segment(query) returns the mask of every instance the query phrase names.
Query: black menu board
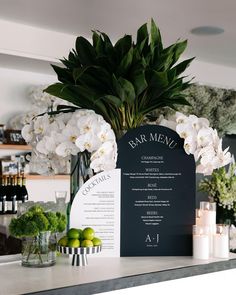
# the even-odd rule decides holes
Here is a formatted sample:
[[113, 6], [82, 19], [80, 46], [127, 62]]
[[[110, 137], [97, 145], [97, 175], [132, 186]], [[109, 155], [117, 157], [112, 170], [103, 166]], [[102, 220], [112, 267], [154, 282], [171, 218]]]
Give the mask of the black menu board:
[[195, 212], [195, 162], [193, 156], [186, 154], [183, 147], [183, 141], [176, 132], [166, 127], [153, 125], [146, 125], [127, 132], [118, 142], [118, 163], [117, 167], [121, 169], [121, 256], [185, 256], [192, 255], [192, 225], [194, 224]]

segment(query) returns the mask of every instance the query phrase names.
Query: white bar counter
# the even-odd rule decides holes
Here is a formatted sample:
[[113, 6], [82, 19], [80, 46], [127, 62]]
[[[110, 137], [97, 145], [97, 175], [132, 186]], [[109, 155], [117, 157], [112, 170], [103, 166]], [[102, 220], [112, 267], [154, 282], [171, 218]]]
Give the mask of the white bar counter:
[[236, 254], [230, 254], [230, 259], [226, 260], [212, 259], [207, 261], [195, 260], [191, 257], [134, 257], [108, 258], [88, 257], [89, 265], [84, 267], [77, 267], [70, 265], [70, 260], [66, 257], [58, 257], [56, 266], [41, 268], [30, 268], [22, 267], [19, 261], [17, 262], [4, 263], [0, 264], [0, 295], [30, 294], [35, 293], [37, 294], [62, 295], [81, 294], [93, 294], [137, 286], [156, 283], [181, 278], [182, 278], [236, 268]]

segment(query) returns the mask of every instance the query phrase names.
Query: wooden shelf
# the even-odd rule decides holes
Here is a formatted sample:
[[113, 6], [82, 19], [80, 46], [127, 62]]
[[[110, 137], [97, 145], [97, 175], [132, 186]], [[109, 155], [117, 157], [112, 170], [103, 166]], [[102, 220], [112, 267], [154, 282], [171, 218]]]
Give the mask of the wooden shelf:
[[28, 145], [24, 145], [6, 144], [0, 144], [0, 158], [3, 158], [23, 153], [29, 152], [33, 149]]
[[54, 175], [50, 176], [42, 175], [32, 175], [28, 174], [27, 176], [26, 174], [26, 179], [29, 180], [68, 180], [70, 179], [70, 175]]
[[[20, 145], [0, 144], [0, 157], [3, 156], [10, 155], [14, 155], [21, 152], [25, 152], [30, 151], [32, 150], [31, 146], [27, 145]], [[54, 175], [50, 176], [42, 175], [29, 174], [25, 176], [27, 180], [68, 180], [70, 179], [70, 175]]]
[[32, 150], [31, 146], [27, 145], [23, 145], [7, 144], [0, 144], [0, 150], [13, 150], [26, 151], [30, 151]]

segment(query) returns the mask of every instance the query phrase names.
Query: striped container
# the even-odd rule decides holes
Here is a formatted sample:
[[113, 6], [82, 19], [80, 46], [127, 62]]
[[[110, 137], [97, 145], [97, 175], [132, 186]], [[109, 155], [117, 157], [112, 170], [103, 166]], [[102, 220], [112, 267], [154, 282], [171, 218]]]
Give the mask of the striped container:
[[86, 247], [82, 247], [76, 248], [59, 246], [58, 244], [57, 249], [60, 253], [69, 255], [73, 255], [72, 261], [72, 265], [75, 266], [84, 266], [88, 265], [87, 253], [88, 254], [93, 254], [101, 252], [102, 246]]

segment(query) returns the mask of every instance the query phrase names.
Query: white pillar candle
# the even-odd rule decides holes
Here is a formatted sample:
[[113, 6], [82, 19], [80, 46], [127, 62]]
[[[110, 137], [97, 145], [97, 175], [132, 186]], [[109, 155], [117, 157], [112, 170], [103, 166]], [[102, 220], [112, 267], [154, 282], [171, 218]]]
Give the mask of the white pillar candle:
[[213, 235], [215, 234], [216, 218], [216, 203], [212, 202], [200, 202], [200, 223], [202, 226], [206, 226], [209, 227], [209, 253], [211, 257], [213, 254]]
[[211, 226], [216, 224], [216, 203], [204, 202], [200, 202], [200, 215], [201, 225], [206, 226]]
[[201, 218], [200, 216], [201, 223], [202, 225], [207, 226], [211, 226], [216, 224], [216, 212], [214, 211], [206, 210], [202, 210], [201, 213]]
[[200, 226], [194, 225], [193, 228], [193, 258], [196, 259], [209, 259], [209, 236], [207, 231], [206, 230], [207, 228]]
[[229, 243], [228, 226], [226, 225], [216, 225], [216, 232], [213, 237], [213, 256], [217, 258], [229, 258]]

